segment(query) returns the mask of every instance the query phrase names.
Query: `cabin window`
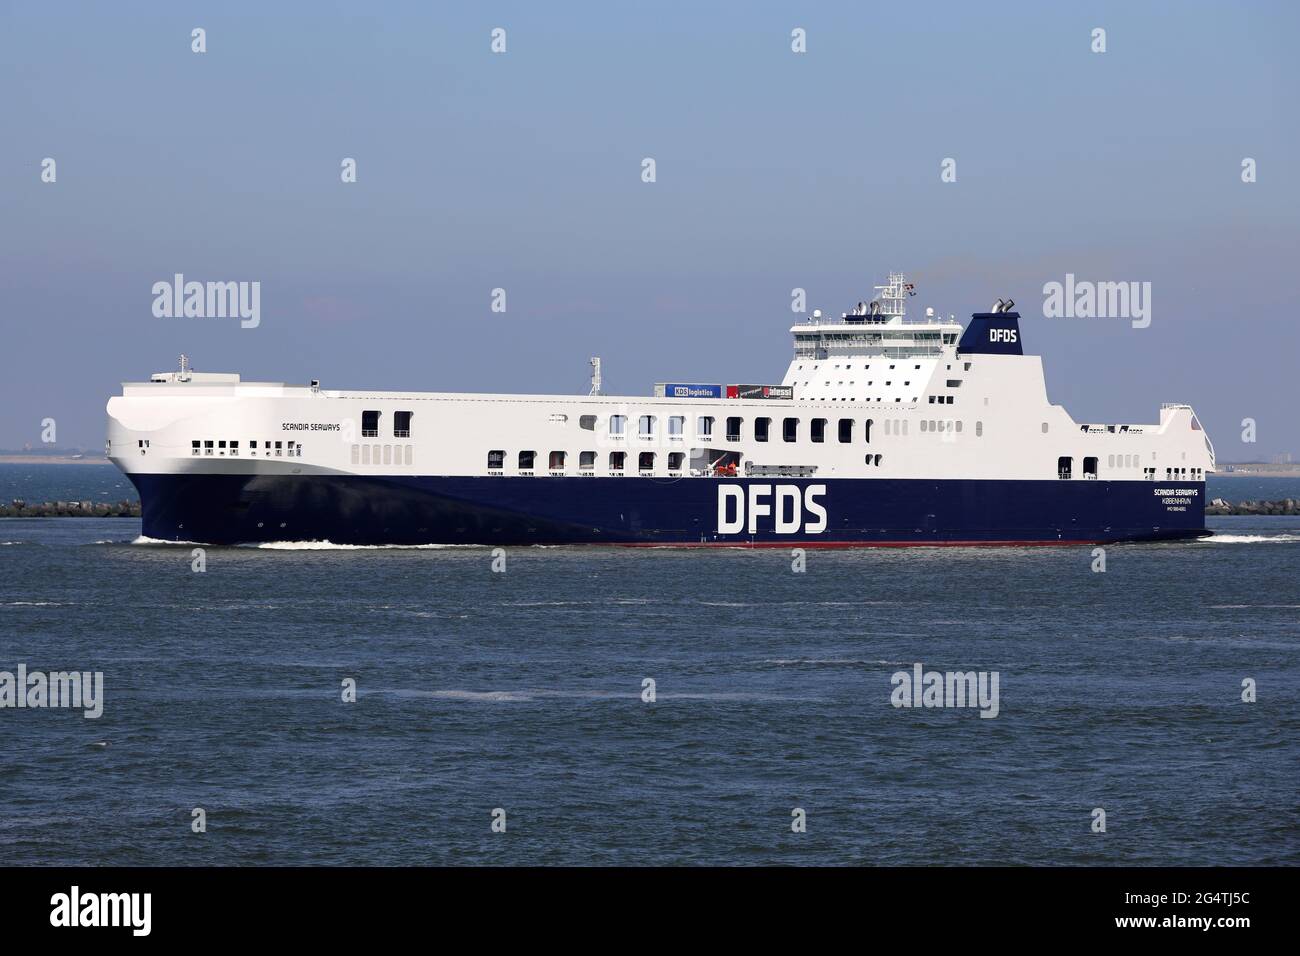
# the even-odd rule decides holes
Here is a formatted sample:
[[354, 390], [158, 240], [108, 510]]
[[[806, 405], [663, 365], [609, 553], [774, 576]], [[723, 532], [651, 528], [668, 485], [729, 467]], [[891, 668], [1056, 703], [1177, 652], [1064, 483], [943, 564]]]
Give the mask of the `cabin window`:
[[563, 470], [565, 466], [566, 454], [564, 451], [551, 451], [549, 457], [549, 470]]
[[668, 467], [669, 471], [674, 472], [680, 471], [683, 467], [685, 458], [685, 452], [670, 452], [668, 456]]
[[825, 428], [827, 420], [823, 418], [817, 418], [812, 420], [811, 425], [811, 441], [818, 443], [824, 442], [825, 436]]
[[649, 437], [654, 434], [655, 418], [653, 415], [642, 415], [639, 419], [639, 434], [643, 437]]
[[1072, 476], [1072, 458], [1067, 456], [1063, 456], [1058, 459], [1058, 477], [1061, 479], [1070, 479]]
[[770, 429], [771, 419], [766, 417], [756, 418], [754, 425], [754, 440], [757, 442], [768, 442]]
[[579, 417], [579, 425], [581, 429], [592, 431], [595, 429], [596, 417], [595, 415], [584, 415]]
[[351, 464], [356, 465], [360, 463], [360, 446], [353, 444], [351, 447], [350, 460]]
[[[412, 465], [413, 461], [413, 446], [409, 444], [405, 446], [404, 461], [405, 465]], [[301, 457], [301, 445], [298, 452]]]
[[728, 417], [726, 421], [726, 440], [730, 442], [736, 442], [741, 440], [743, 418], [739, 417]]
[[196, 456], [200, 454], [200, 444], [201, 444], [199, 440], [192, 440], [192, 455]]
[[793, 442], [797, 441], [799, 420], [793, 417], [783, 419], [783, 440], [786, 442]]
[[699, 436], [711, 436], [713, 431], [714, 419], [712, 416], [702, 416], [697, 419], [697, 432]]
[[371, 464], [371, 445], [367, 444], [362, 446], [361, 450], [362, 452], [362, 464], [367, 465]]
[[[383, 447], [383, 463], [386, 465], [392, 464], [392, 446], [385, 444]], [[292, 454], [292, 449], [290, 449], [290, 453]]]
[[501, 470], [504, 468], [505, 450], [492, 450], [488, 452], [487, 467], [490, 470]]
[[396, 411], [394, 414], [394, 437], [401, 438], [409, 438], [411, 434], [411, 420], [413, 413], [409, 411]]
[[679, 437], [683, 434], [685, 420], [684, 416], [671, 416], [668, 420], [668, 435]]
[[609, 421], [609, 432], [611, 435], [622, 436], [625, 432], [626, 420], [626, 416], [622, 415], [611, 415]]
[[655, 460], [655, 452], [641, 452], [639, 455], [639, 471], [644, 472], [653, 471]]
[[625, 466], [626, 452], [618, 451], [610, 452], [609, 459], [609, 470], [612, 472], [622, 472]]
[[367, 410], [362, 412], [362, 437], [378, 437], [380, 411], [376, 410]]
[[1083, 477], [1095, 479], [1098, 477], [1098, 457], [1085, 457], [1083, 460]]
[[593, 470], [595, 466], [596, 455], [596, 451], [584, 451], [580, 453], [579, 465], [580, 470]]
[[840, 419], [838, 425], [838, 439], [840, 443], [851, 443], [853, 434], [854, 420], [850, 419]]
[[531, 450], [520, 451], [518, 455], [518, 468], [522, 471], [531, 471], [535, 466], [535, 462], [536, 452]]
[[983, 428], [982, 421], [977, 421], [976, 426], [976, 433], [975, 431], [977, 437], [982, 437], [983, 432]]
[[1041, 431], [1043, 434], [1047, 434], [1049, 430], [1049, 425], [1045, 421], [1041, 425]]

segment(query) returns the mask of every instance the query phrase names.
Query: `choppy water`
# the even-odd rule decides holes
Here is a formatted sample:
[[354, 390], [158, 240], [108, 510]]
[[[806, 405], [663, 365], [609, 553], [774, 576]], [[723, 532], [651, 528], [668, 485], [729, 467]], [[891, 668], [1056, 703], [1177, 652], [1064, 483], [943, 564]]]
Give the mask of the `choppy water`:
[[[1300, 518], [1211, 518], [1219, 535], [1206, 543], [1108, 547], [1106, 574], [1092, 573], [1089, 548], [810, 551], [806, 573], [794, 574], [786, 552], [534, 548], [508, 551], [505, 573], [493, 573], [488, 549], [208, 548], [206, 573], [192, 573], [189, 547], [138, 545], [139, 521], [123, 519], [0, 520], [0, 670], [103, 670], [104, 716], [89, 721], [75, 711], [0, 709], [0, 838], [12, 863], [1142, 863], [1300, 863], [1300, 705]], [[1001, 713], [891, 707], [891, 674], [920, 661], [930, 669], [999, 671]], [[207, 810], [208, 833], [190, 832], [192, 808]], [[1241, 703], [1241, 680], [1258, 681], [1258, 703]], [[1106, 809], [1107, 833], [1090, 833], [1093, 807]], [[807, 833], [790, 832], [793, 807], [807, 810]], [[357, 680], [358, 702], [340, 702], [343, 679]], [[506, 809], [507, 833], [491, 833], [491, 811]], [[656, 680], [656, 703], [640, 700], [645, 677]]]

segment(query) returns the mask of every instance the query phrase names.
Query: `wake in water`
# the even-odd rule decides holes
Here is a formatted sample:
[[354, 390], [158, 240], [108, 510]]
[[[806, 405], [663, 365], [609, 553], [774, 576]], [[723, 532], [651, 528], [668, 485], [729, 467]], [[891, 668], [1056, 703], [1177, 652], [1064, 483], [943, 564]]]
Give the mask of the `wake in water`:
[[1216, 533], [1209, 537], [1198, 539], [1202, 543], [1246, 544], [1261, 543], [1288, 543], [1300, 541], [1300, 534], [1283, 533], [1275, 534], [1230, 534]]
[[479, 545], [465, 544], [437, 544], [401, 545], [395, 544], [373, 545], [338, 544], [325, 540], [317, 541], [290, 541], [266, 542], [239, 546], [275, 550], [338, 550], [342, 551], [355, 550], [433, 550], [484, 547]]
[[[313, 540], [309, 541], [284, 541], [241, 544], [236, 547], [276, 550], [336, 550], [340, 551], [359, 550], [431, 550], [482, 547], [477, 545], [450, 544], [390, 545], [370, 545], [336, 544], [326, 540]], [[157, 539], [141, 535], [132, 540], [129, 544], [145, 546], [210, 546], [198, 541]], [[126, 542], [101, 541], [97, 544], [113, 544]]]

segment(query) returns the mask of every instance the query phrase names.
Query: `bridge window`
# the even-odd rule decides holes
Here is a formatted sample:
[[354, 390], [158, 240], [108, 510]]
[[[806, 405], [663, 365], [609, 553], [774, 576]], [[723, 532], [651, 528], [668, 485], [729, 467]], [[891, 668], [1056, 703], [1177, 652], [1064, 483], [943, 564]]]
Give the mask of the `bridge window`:
[[823, 418], [814, 418], [811, 423], [811, 440], [816, 443], [822, 443], [825, 439], [825, 428], [827, 420]]
[[566, 454], [564, 451], [551, 451], [549, 455], [549, 470], [563, 470], [565, 466]]
[[618, 451], [610, 452], [609, 459], [609, 471], [622, 473], [625, 466], [626, 452]]
[[411, 420], [413, 413], [409, 411], [396, 411], [394, 414], [394, 437], [401, 438], [409, 438], [411, 433]]
[[641, 452], [639, 455], [639, 471], [644, 472], [653, 471], [655, 460], [655, 452]]
[[609, 431], [610, 435], [621, 436], [625, 433], [626, 420], [626, 416], [622, 415], [611, 415], [609, 421]]
[[769, 438], [771, 419], [766, 417], [755, 418], [754, 427], [754, 440], [757, 442], [768, 442]]
[[838, 439], [840, 443], [851, 443], [853, 434], [854, 420], [850, 419], [840, 419], [838, 425]]
[[376, 410], [367, 410], [362, 412], [362, 437], [378, 437], [380, 411]]
[[519, 451], [518, 458], [518, 469], [521, 471], [530, 471], [534, 469], [535, 465], [536, 452], [532, 450]]
[[726, 423], [726, 440], [730, 442], [736, 442], [741, 440], [743, 418], [737, 416], [727, 418]]
[[596, 457], [596, 451], [584, 451], [580, 453], [579, 464], [579, 469], [586, 471], [594, 470]]
[[793, 442], [797, 441], [799, 420], [793, 417], [783, 419], [783, 440], [786, 442]]
[[697, 419], [697, 434], [700, 436], [711, 436], [715, 419], [711, 416], [702, 416]]

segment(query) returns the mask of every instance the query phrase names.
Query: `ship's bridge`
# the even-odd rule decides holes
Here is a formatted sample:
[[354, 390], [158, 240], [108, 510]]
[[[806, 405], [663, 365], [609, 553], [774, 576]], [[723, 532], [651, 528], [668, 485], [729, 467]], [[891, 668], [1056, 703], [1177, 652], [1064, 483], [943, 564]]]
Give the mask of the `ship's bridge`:
[[796, 399], [864, 403], [917, 403], [931, 377], [946, 355], [951, 360], [963, 329], [959, 322], [936, 320], [931, 309], [923, 322], [906, 322], [906, 299], [915, 295], [914, 286], [900, 273], [890, 273], [887, 285], [875, 287], [879, 295], [869, 303], [859, 302], [852, 312], [842, 313], [838, 319], [824, 317], [816, 310], [808, 320], [790, 327], [794, 340], [794, 356], [782, 384], [793, 386]]

